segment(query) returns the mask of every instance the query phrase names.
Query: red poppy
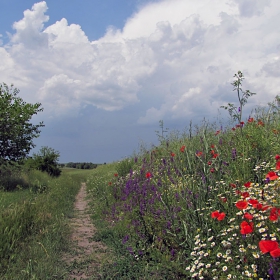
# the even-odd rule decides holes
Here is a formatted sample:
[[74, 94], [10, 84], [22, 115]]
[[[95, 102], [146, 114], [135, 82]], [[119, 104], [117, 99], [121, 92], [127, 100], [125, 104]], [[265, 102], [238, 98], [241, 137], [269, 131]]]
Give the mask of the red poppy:
[[276, 170], [280, 170], [280, 161], [277, 161], [276, 164]]
[[215, 212], [214, 210], [211, 214], [211, 218], [216, 219], [220, 221], [224, 219], [226, 215], [224, 212], [222, 212], [220, 213], [217, 209]]
[[242, 121], [241, 120], [240, 125], [244, 125], [244, 122]]
[[228, 184], [233, 188], [236, 188], [236, 184], [232, 183]]
[[211, 148], [214, 149], [215, 147], [214, 143], [213, 145], [212, 143]]
[[220, 155], [217, 154], [213, 154], [212, 158], [216, 158]]
[[171, 156], [174, 157], [175, 157], [175, 153], [171, 152]]
[[216, 135], [218, 135], [220, 132], [220, 130], [217, 130], [215, 134]]
[[267, 253], [273, 251], [277, 249], [279, 249], [279, 245], [277, 241], [269, 240], [263, 240], [259, 241], [259, 247], [262, 252], [263, 253]]
[[149, 178], [153, 175], [149, 172], [146, 173], [146, 178]]
[[118, 174], [116, 173], [113, 175], [116, 177], [118, 177]]
[[239, 210], [243, 210], [247, 208], [248, 206], [248, 202], [244, 200], [240, 200], [242, 201], [239, 201], [235, 204], [236, 206]]
[[249, 188], [251, 186], [251, 182], [247, 182], [243, 184], [245, 185], [244, 186], [247, 188]]
[[267, 173], [266, 178], [270, 178], [268, 179], [270, 180], [273, 181], [271, 180], [276, 180], [279, 176], [273, 171], [271, 171]]
[[210, 152], [212, 155], [216, 153], [214, 152], [216, 151], [212, 150]]
[[252, 205], [254, 206], [255, 205], [259, 204], [258, 200], [254, 199], [249, 199], [248, 202]]
[[184, 152], [186, 147], [184, 144], [180, 149], [181, 152]]
[[253, 232], [253, 222], [248, 223], [247, 221], [243, 221], [240, 225], [241, 228], [240, 233], [243, 234], [249, 234]]
[[227, 202], [227, 198], [226, 197], [222, 197], [220, 198], [222, 202], [226, 203]]
[[267, 205], [265, 206], [263, 206], [262, 209], [259, 210], [264, 211], [270, 208], [272, 206]]
[[251, 195], [247, 192], [242, 192], [241, 195], [243, 198], [247, 198]]
[[196, 151], [196, 156], [200, 157], [201, 156], [203, 155], [203, 152], [201, 151], [197, 152]]
[[275, 160], [279, 160], [280, 159], [280, 155], [276, 154], [275, 159]]
[[253, 219], [253, 215], [249, 214], [251, 213], [246, 212], [244, 215], [244, 218], [248, 220], [252, 220]]
[[259, 127], [260, 126], [264, 126], [264, 124], [260, 119], [258, 122]]
[[233, 127], [232, 130], [233, 131], [237, 130]]
[[210, 161], [208, 161], [207, 164], [210, 165], [213, 163]]
[[241, 126], [242, 125], [238, 124], [237, 123], [236, 128], [240, 128]]
[[250, 123], [254, 122], [254, 118], [249, 118], [248, 121], [248, 123]]
[[112, 184], [112, 182], [108, 182], [108, 185], [111, 186]]
[[212, 167], [210, 170], [211, 173], [214, 173], [215, 171], [214, 167], [213, 169]]
[[217, 220], [221, 221], [222, 220], [225, 218], [226, 215], [223, 211], [222, 214], [221, 212], [217, 218]]
[[218, 218], [219, 214], [219, 212], [217, 209], [215, 212], [214, 210], [211, 214], [211, 218]]
[[278, 248], [272, 251], [270, 251], [270, 255], [275, 258], [280, 257], [280, 248]]
[[278, 219], [278, 215], [274, 213], [275, 214], [271, 213], [270, 212], [269, 220], [273, 222], [277, 221]]
[[237, 191], [235, 192], [237, 195], [241, 195], [243, 193], [239, 190], [235, 190]]
[[275, 207], [273, 207], [270, 212], [269, 220], [275, 222], [273, 221], [277, 221], [280, 214], [280, 209], [279, 209]]

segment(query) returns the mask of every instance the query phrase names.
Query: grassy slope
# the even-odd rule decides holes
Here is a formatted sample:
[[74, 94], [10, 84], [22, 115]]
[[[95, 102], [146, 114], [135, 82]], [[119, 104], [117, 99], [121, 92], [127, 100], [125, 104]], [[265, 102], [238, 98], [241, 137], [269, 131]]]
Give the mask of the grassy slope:
[[86, 179], [91, 172], [90, 170], [69, 170], [61, 172], [62, 174], [58, 179], [51, 178], [46, 175], [32, 173], [28, 178], [32, 178], [30, 182], [36, 182], [36, 189], [44, 184], [43, 193], [35, 193], [28, 190], [20, 190], [9, 193], [0, 193], [2, 205], [0, 215], [0, 229], [1, 233], [0, 246], [2, 255], [1, 260], [0, 279], [63, 279], [67, 272], [61, 259], [61, 254], [67, 247], [67, 239], [69, 232], [67, 220], [72, 214], [75, 196], [80, 188], [81, 181], [86, 181]]

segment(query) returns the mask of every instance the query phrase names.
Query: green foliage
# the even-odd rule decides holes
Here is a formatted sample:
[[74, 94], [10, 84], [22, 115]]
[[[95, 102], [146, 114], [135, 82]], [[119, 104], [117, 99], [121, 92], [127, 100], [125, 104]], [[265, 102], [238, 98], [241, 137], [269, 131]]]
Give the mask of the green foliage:
[[15, 164], [13, 165], [6, 163], [2, 163], [0, 166], [0, 190], [11, 191], [18, 189], [27, 188], [28, 188], [28, 186], [25, 181], [22, 177], [22, 172], [19, 166]]
[[134, 165], [134, 160], [131, 158], [127, 158], [121, 161], [117, 164], [116, 169], [118, 176], [125, 176], [129, 174], [131, 172]]
[[98, 164], [96, 164], [89, 162], [70, 162], [65, 165], [65, 166], [70, 168], [85, 169], [92, 169], [97, 168]]
[[32, 103], [26, 103], [23, 99], [18, 96], [19, 90], [13, 87], [13, 84], [10, 88], [4, 83], [0, 85], [0, 161], [2, 162], [6, 160], [14, 161], [23, 160], [34, 146], [33, 139], [39, 136], [40, 131], [39, 128], [45, 125], [41, 122], [35, 125], [31, 123], [32, 116], [43, 110], [40, 103], [30, 104]]
[[32, 157], [26, 162], [26, 165], [31, 167], [32, 168], [39, 170], [43, 172], [47, 172], [50, 176], [57, 177], [60, 175], [61, 171], [59, 168], [58, 160], [60, 155], [58, 151], [56, 151], [52, 148], [45, 146], [40, 149], [38, 153], [34, 153]]

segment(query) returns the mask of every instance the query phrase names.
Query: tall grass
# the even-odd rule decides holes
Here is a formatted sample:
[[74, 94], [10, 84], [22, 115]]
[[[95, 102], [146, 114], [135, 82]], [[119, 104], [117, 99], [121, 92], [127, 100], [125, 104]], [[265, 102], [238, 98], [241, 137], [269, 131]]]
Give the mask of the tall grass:
[[89, 173], [87, 172], [80, 172], [79, 174], [68, 172], [63, 172], [59, 178], [53, 178], [44, 173], [37, 171], [25, 172], [18, 177], [24, 182], [25, 190], [19, 184], [15, 191], [11, 192], [0, 192], [0, 199], [1, 202], [0, 211], [0, 279], [64, 279], [67, 274], [67, 269], [64, 262], [61, 260], [62, 252], [67, 250], [69, 232], [68, 219], [72, 214], [75, 197], [80, 187], [81, 181], [85, 181]]
[[127, 161], [107, 168], [106, 172], [95, 175], [88, 183], [94, 202], [95, 220], [100, 220], [101, 229], [98, 238], [115, 247], [118, 257], [110, 268], [104, 268], [101, 279], [276, 279], [280, 279], [279, 261], [280, 253], [280, 206], [279, 193], [280, 145], [279, 141], [280, 129], [280, 116], [276, 101], [269, 104], [267, 108], [258, 108], [245, 120], [240, 120], [233, 126], [222, 128], [206, 122], [200, 126], [183, 133], [171, 133], [161, 138], [160, 145], [151, 150], [142, 152], [136, 157], [130, 159], [129, 169], [126, 174], [118, 175], [116, 169], [123, 170], [127, 165]]

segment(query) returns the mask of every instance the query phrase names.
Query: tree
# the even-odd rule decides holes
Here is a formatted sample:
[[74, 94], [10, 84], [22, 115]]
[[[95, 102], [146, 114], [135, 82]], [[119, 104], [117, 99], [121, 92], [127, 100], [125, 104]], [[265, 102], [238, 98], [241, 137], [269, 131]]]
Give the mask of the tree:
[[19, 90], [12, 85], [9, 87], [4, 83], [0, 85], [0, 161], [18, 161], [26, 158], [31, 149], [34, 147], [33, 139], [38, 137], [40, 133], [39, 128], [44, 126], [42, 121], [41, 123], [35, 125], [31, 123], [31, 117], [44, 110], [41, 107], [41, 103], [37, 103], [33, 104], [24, 102], [23, 99], [18, 96]]
[[60, 155], [58, 151], [56, 151], [52, 148], [46, 146], [42, 146], [38, 153], [34, 153], [32, 157], [31, 166], [35, 169], [37, 169], [47, 173], [52, 176], [57, 177], [60, 175], [61, 171], [59, 168], [58, 160]]

